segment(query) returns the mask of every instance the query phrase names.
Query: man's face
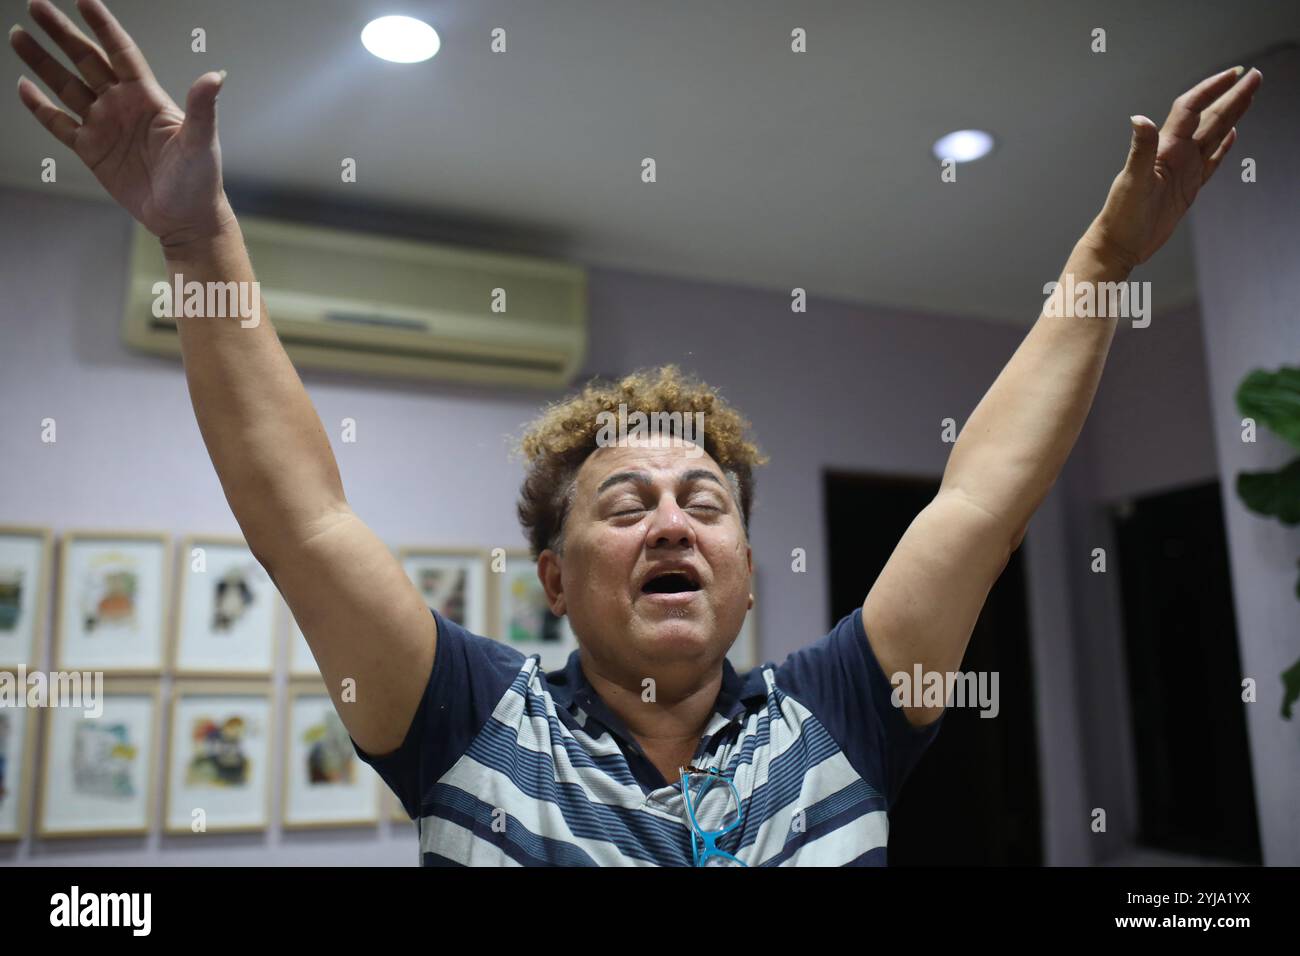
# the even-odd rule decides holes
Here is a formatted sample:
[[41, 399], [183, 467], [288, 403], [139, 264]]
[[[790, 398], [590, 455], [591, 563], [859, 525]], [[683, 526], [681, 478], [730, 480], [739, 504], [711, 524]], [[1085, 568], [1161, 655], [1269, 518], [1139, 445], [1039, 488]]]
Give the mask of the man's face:
[[599, 448], [585, 460], [578, 473], [574, 498], [566, 520], [562, 560], [549, 548], [539, 558], [539, 571], [554, 612], [567, 614], [585, 650], [607, 667], [647, 665], [675, 669], [680, 676], [716, 666], [737, 636], [748, 607], [752, 554], [745, 536], [739, 507], [724, 473], [712, 457], [694, 446], [654, 447], [643, 440], [626, 446]]

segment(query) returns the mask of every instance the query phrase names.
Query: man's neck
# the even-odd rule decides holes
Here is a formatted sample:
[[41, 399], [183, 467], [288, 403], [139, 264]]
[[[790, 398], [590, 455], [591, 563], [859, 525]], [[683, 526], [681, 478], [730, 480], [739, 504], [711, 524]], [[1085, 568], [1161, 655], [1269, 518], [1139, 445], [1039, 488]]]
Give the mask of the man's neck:
[[670, 783], [676, 780], [678, 767], [686, 765], [693, 757], [711, 715], [722, 684], [723, 668], [719, 667], [701, 683], [684, 680], [680, 683], [657, 680], [652, 684], [644, 684], [642, 680], [602, 673], [599, 664], [584, 656], [581, 660], [584, 674], [592, 687], [607, 707], [621, 720], [649, 758]]

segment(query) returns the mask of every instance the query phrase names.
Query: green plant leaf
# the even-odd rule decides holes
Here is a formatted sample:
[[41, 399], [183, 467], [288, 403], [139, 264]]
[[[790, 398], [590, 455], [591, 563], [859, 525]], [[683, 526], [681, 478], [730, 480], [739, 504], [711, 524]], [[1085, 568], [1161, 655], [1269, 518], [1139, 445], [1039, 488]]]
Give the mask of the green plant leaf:
[[1300, 658], [1281, 675], [1284, 687], [1284, 694], [1281, 713], [1284, 719], [1290, 720], [1292, 716], [1292, 705], [1300, 696]]
[[1284, 524], [1289, 526], [1300, 523], [1300, 458], [1297, 458], [1282, 469], [1274, 472], [1242, 472], [1237, 475], [1236, 490], [1239, 497], [1250, 510], [1261, 515], [1275, 517]]
[[1282, 366], [1276, 373], [1259, 369], [1252, 371], [1241, 383], [1236, 394], [1237, 405], [1242, 415], [1251, 417], [1263, 424], [1296, 447], [1300, 448], [1300, 367]]

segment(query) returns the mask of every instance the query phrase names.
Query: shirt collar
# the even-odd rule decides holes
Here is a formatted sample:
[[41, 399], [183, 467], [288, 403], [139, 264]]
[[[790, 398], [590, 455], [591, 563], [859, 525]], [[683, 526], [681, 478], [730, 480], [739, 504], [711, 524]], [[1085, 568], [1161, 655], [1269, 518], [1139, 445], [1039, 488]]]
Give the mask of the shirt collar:
[[[633, 739], [622, 722], [605, 704], [587, 679], [581, 667], [579, 650], [573, 650], [563, 670], [546, 674], [548, 688], [555, 703], [571, 712], [580, 708], [630, 743]], [[765, 699], [767, 695], [766, 682], [761, 668], [754, 668], [742, 675], [737, 673], [730, 661], [724, 657], [722, 683], [712, 710], [730, 720], [738, 719], [746, 712], [749, 702], [755, 699]]]

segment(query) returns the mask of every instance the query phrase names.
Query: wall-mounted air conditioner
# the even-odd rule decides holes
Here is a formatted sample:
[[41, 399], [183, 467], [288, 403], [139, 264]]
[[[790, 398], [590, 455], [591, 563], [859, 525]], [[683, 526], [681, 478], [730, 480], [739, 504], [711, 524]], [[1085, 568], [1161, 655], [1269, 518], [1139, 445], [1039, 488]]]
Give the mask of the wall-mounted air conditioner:
[[[587, 327], [585, 270], [567, 263], [241, 216], [240, 225], [271, 321], [294, 364], [383, 375], [542, 388], [567, 386], [576, 375], [585, 359]], [[137, 223], [133, 240], [122, 336], [128, 345], [149, 352], [180, 355], [179, 340], [174, 319], [155, 317], [156, 282], [170, 283], [158, 240]], [[494, 311], [493, 302], [504, 303], [504, 311]]]

